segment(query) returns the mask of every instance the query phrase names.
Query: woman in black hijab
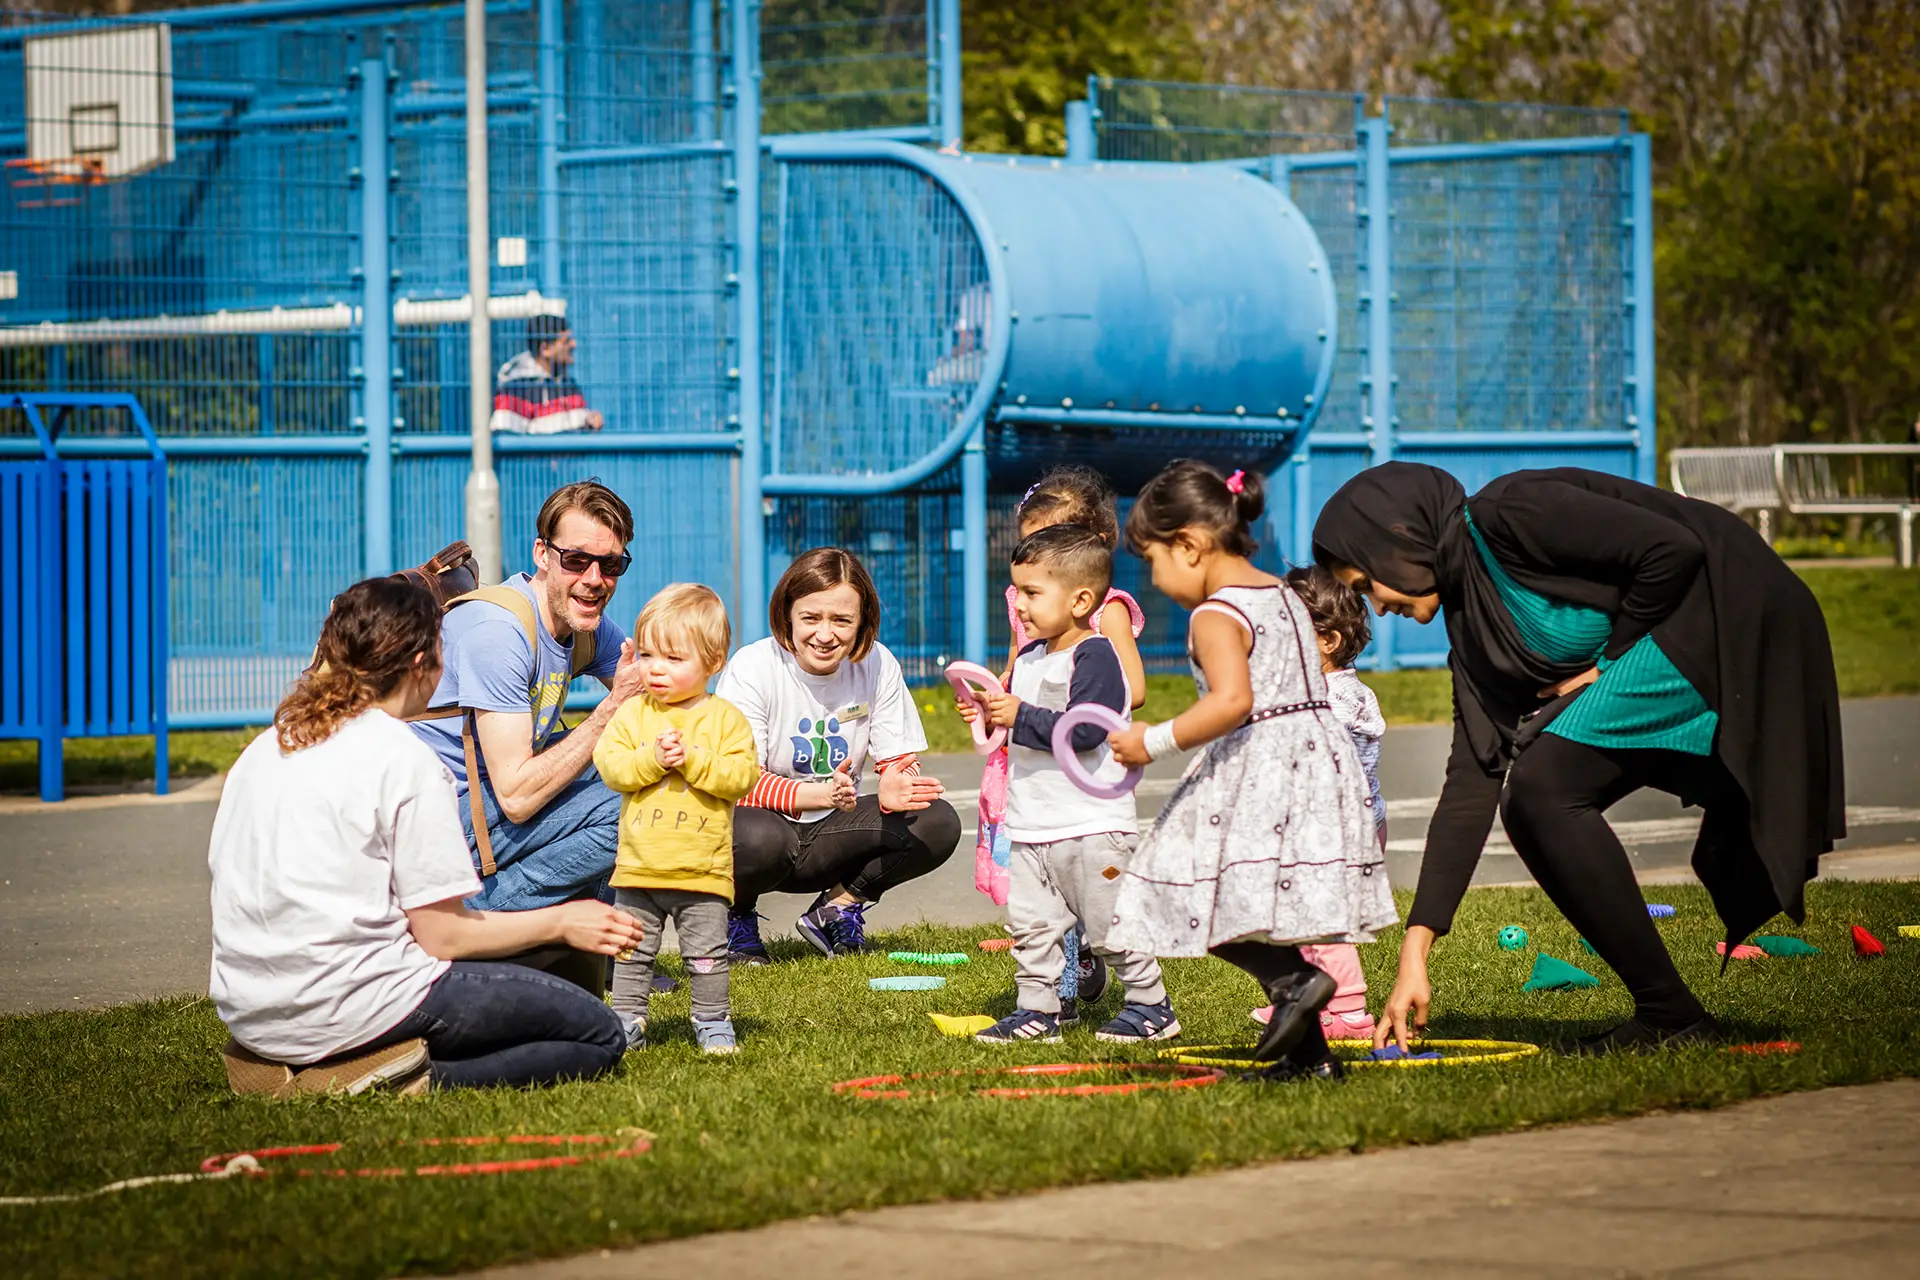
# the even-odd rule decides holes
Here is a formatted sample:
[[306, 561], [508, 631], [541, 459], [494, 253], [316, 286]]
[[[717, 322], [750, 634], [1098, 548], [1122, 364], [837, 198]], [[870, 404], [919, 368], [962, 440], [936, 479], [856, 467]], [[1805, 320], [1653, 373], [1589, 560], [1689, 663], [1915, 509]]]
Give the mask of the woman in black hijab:
[[1845, 829], [1838, 691], [1824, 618], [1810, 591], [1741, 519], [1718, 507], [1605, 474], [1575, 468], [1514, 472], [1469, 498], [1454, 477], [1433, 467], [1393, 462], [1362, 472], [1333, 495], [1314, 526], [1314, 555], [1376, 606], [1424, 624], [1444, 612], [1455, 708], [1453, 746], [1429, 835], [1396, 981], [1379, 1036], [1425, 1025], [1431, 995], [1425, 965], [1433, 940], [1448, 930], [1499, 808], [1509, 836], [1531, 874], [1636, 998], [1634, 1019], [1577, 1045], [1588, 1052], [1712, 1038], [1718, 1028], [1680, 977], [1647, 913], [1626, 852], [1602, 816], [1607, 808], [1642, 786], [1668, 792], [1705, 811], [1692, 862], [1735, 944], [1779, 910], [1803, 919], [1803, 885]]

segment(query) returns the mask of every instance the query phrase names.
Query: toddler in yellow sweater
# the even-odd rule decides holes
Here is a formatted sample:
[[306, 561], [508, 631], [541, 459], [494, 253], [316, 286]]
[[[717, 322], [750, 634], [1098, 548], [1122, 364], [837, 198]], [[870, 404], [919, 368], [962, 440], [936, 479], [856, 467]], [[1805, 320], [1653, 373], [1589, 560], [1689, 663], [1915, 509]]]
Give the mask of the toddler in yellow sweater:
[[704, 1053], [732, 1053], [738, 1045], [729, 1006], [727, 910], [733, 899], [732, 809], [759, 775], [758, 756], [749, 724], [737, 707], [706, 692], [707, 682], [723, 668], [731, 640], [724, 604], [712, 590], [698, 584], [674, 584], [662, 589], [643, 607], [633, 632], [637, 660], [645, 673], [646, 692], [621, 705], [595, 747], [594, 762], [604, 783], [623, 794], [616, 865], [611, 879], [617, 907], [640, 919], [644, 933], [638, 946], [616, 957], [612, 1005], [626, 1027], [630, 1048], [644, 1047], [652, 973], [666, 918], [674, 922], [689, 981], [695, 1037]]

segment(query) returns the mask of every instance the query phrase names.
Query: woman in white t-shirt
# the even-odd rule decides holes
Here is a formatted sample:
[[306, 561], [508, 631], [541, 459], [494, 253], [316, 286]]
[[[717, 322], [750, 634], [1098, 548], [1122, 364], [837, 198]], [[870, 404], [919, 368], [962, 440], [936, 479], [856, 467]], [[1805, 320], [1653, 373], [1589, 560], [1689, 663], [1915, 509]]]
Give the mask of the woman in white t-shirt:
[[233, 1038], [226, 1055], [230, 1079], [241, 1092], [359, 1091], [386, 1081], [406, 1087], [536, 1084], [603, 1073], [620, 1061], [627, 1040], [612, 1009], [576, 985], [520, 965], [478, 962], [556, 943], [609, 956], [639, 941], [634, 918], [593, 900], [519, 912], [474, 912], [461, 901], [479, 890], [446, 767], [406, 726], [406, 717], [425, 710], [440, 674], [440, 610], [426, 590], [397, 579], [370, 579], [341, 592], [324, 623], [314, 665], [277, 709], [273, 728], [248, 745], [226, 779], [211, 838], [213, 942], [210, 993]]
[[[776, 586], [769, 605], [770, 637], [739, 649], [719, 679], [716, 693], [741, 709], [753, 731], [764, 774], [736, 811], [734, 824], [735, 898], [730, 915], [730, 962], [765, 965], [769, 958], [758, 932], [757, 898], [767, 892], [815, 893], [813, 904], [795, 925], [801, 936], [828, 957], [866, 949], [863, 911], [890, 889], [931, 872], [952, 856], [962, 827], [938, 780], [920, 775], [916, 755], [927, 747], [920, 717], [897, 660], [878, 640], [880, 602], [870, 577], [856, 556], [837, 548], [815, 548], [796, 557]], [[871, 761], [877, 794], [858, 795], [860, 779]]]

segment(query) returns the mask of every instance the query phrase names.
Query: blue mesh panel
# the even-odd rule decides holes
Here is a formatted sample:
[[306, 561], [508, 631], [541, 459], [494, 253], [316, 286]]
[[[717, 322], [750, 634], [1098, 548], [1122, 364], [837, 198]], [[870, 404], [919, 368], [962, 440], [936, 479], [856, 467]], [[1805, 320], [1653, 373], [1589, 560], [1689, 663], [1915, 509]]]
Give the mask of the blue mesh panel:
[[666, 157], [612, 164], [570, 166], [562, 170], [563, 279], [580, 348], [579, 375], [589, 403], [606, 414], [609, 429], [625, 431], [701, 431], [725, 429], [730, 408], [727, 276], [729, 256], [725, 241], [725, 159], [718, 155]]
[[1458, 143], [1488, 143], [1529, 139], [1594, 137], [1626, 134], [1630, 125], [1627, 111], [1616, 109], [1602, 109], [1523, 103], [1501, 103], [1389, 96], [1385, 100], [1386, 112], [1393, 124], [1395, 146]]
[[1403, 430], [1619, 430], [1626, 416], [1628, 258], [1627, 193], [1624, 156], [1597, 154], [1526, 158], [1490, 158], [1444, 163], [1395, 163], [1393, 171], [1394, 370], [1398, 377], [1396, 413]]
[[1354, 146], [1355, 130], [1365, 100], [1357, 95], [1102, 78], [1094, 82], [1098, 152], [1102, 159], [1192, 162], [1292, 153], [1347, 150]]
[[362, 462], [349, 459], [178, 459], [169, 468], [171, 712], [178, 716], [230, 710], [270, 710], [309, 658], [332, 595], [359, 577], [364, 536]]
[[766, 213], [774, 241], [767, 253], [768, 470], [797, 474], [883, 472], [922, 458], [955, 427], [959, 409], [977, 386], [980, 360], [958, 352], [955, 337], [963, 310], [982, 311], [987, 281], [985, 261], [971, 227], [950, 195], [916, 169], [894, 164], [793, 162], [776, 165]]
[[925, 0], [766, 0], [761, 9], [762, 127], [769, 134], [924, 126], [928, 120], [927, 5]]

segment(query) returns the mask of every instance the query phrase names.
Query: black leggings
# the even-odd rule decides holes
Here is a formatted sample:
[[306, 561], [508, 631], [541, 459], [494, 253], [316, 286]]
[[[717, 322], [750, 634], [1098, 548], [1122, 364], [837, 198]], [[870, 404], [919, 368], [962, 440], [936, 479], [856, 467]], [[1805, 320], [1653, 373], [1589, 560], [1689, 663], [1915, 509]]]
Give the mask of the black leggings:
[[950, 803], [937, 799], [926, 809], [883, 814], [876, 796], [866, 795], [852, 811], [835, 810], [815, 822], [798, 822], [770, 809], [737, 806], [733, 815], [735, 908], [751, 910], [761, 895], [769, 892], [816, 893], [841, 885], [864, 900], [878, 900], [885, 891], [934, 871], [952, 855], [961, 837], [961, 820]]
[[1672, 1029], [1705, 1017], [1705, 1011], [1678, 973], [1648, 912], [1629, 857], [1603, 814], [1613, 803], [1646, 786], [1706, 807], [1697, 851], [1750, 844], [1746, 797], [1718, 758], [1664, 750], [1601, 750], [1546, 733], [1525, 751], [1510, 770], [1500, 802], [1506, 831], [1525, 866], [1559, 909], [1628, 987], [1642, 1023]]

